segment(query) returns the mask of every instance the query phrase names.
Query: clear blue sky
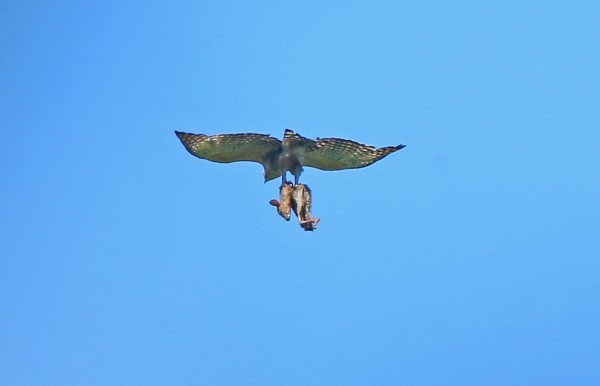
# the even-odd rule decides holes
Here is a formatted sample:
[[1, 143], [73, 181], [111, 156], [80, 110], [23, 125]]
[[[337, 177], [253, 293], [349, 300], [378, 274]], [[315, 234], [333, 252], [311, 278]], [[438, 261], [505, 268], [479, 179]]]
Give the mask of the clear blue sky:
[[[561, 1], [343, 2], [209, 1], [157, 2], [19, 1], [0, 5], [0, 128], [0, 385], [320, 385], [351, 384], [572, 385], [597, 384], [600, 374], [600, 6], [596, 1]], [[313, 213], [323, 220], [313, 234], [281, 219], [267, 202], [277, 196], [278, 180], [263, 185], [261, 166], [252, 163], [216, 164], [190, 157], [172, 132], [177, 130], [200, 133], [257, 132], [280, 137], [287, 126], [307, 137], [343, 137], [378, 146], [406, 144], [407, 148], [366, 169], [336, 172], [307, 169], [302, 178], [313, 190]]]

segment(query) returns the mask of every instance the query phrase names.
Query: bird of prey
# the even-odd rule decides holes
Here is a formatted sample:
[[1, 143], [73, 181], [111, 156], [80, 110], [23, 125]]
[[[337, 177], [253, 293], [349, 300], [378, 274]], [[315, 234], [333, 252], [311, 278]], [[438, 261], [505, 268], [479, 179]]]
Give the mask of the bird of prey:
[[336, 138], [319, 138], [315, 140], [304, 137], [286, 128], [282, 141], [269, 135], [252, 133], [208, 135], [187, 133], [175, 131], [175, 133], [187, 150], [194, 156], [215, 162], [226, 163], [241, 161], [259, 162], [264, 167], [264, 178], [265, 182], [281, 177], [283, 186], [287, 183], [286, 175], [288, 171], [295, 176], [295, 184], [299, 183], [299, 178], [304, 166], [312, 167], [323, 170], [337, 170], [361, 168], [372, 164], [392, 153], [406, 146], [402, 145], [378, 148], [349, 140]]

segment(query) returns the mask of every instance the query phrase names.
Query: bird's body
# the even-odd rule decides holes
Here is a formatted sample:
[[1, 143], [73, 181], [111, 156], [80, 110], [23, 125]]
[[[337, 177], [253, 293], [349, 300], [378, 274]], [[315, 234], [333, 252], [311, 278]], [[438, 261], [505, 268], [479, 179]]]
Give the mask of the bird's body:
[[288, 171], [295, 176], [295, 184], [297, 184], [304, 165], [323, 170], [339, 170], [365, 167], [406, 146], [403, 145], [378, 148], [339, 138], [318, 138], [314, 140], [301, 136], [286, 128], [282, 141], [268, 135], [251, 133], [239, 134], [221, 134], [209, 136], [202, 134], [192, 134], [175, 131], [175, 133], [189, 152], [196, 157], [222, 163], [245, 161], [257, 162], [263, 165], [265, 182], [281, 176], [283, 186], [286, 182], [286, 175]]

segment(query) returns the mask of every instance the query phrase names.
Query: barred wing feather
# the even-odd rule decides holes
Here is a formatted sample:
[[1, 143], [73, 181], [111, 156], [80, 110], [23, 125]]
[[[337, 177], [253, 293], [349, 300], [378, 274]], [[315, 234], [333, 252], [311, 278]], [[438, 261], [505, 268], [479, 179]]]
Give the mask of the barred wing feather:
[[210, 135], [185, 133], [176, 131], [175, 133], [189, 152], [196, 157], [209, 160], [214, 162], [227, 163], [241, 161], [248, 161], [257, 162], [264, 164], [271, 154], [281, 151], [281, 141], [268, 135], [251, 133], [235, 134], [226, 134]]
[[405, 147], [405, 145], [377, 148], [373, 146], [365, 145], [354, 141], [336, 138], [318, 138], [316, 142], [316, 146], [305, 153], [302, 163], [303, 165], [323, 170], [337, 170], [361, 168], [372, 164], [382, 159], [392, 153]]

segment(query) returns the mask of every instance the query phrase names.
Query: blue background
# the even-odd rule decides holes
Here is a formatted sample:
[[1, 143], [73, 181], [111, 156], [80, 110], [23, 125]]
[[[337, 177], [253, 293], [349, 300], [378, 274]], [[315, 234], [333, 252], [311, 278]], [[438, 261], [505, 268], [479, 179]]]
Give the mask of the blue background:
[[[20, 1], [0, 5], [0, 120], [3, 138], [0, 142], [0, 383], [4, 385], [100, 385], [473, 384], [597, 384], [600, 374], [600, 22], [600, 5], [593, 1], [301, 2], [249, 1], [162, 2]], [[261, 165], [251, 163], [217, 164], [190, 157], [172, 131], [203, 133], [256, 132], [281, 137], [286, 126], [308, 137], [340, 137], [378, 146], [407, 144], [407, 148], [366, 169], [336, 172], [307, 169], [302, 178], [313, 190], [313, 214], [323, 220], [313, 234], [281, 219], [267, 202], [277, 196], [278, 180], [263, 185]]]

